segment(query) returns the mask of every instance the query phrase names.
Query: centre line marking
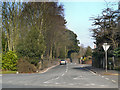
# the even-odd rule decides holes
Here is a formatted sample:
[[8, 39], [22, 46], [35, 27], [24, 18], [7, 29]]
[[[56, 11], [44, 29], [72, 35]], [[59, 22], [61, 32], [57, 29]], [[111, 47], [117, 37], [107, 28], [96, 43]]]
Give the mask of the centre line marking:
[[60, 83], [56, 83], [54, 84], [58, 84]]
[[91, 83], [91, 85], [96, 85], [93, 83]]
[[104, 76], [101, 77], [104, 78]]
[[104, 78], [107, 80], [109, 80], [109, 78]]
[[67, 70], [66, 71], [67, 73]]
[[79, 79], [77, 78], [72, 78], [75, 79]]
[[47, 81], [45, 82], [43, 83], [51, 83]]
[[112, 80], [112, 82], [117, 82], [114, 80]]
[[64, 76], [64, 74], [61, 75]]

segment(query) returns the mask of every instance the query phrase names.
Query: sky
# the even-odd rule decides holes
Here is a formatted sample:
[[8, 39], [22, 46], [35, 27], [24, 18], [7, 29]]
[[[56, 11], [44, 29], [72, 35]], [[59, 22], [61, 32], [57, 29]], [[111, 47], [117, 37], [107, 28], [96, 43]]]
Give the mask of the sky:
[[[64, 12], [65, 18], [67, 22], [66, 27], [70, 30], [74, 32], [76, 34], [77, 34], [78, 37], [76, 38], [80, 41], [80, 45], [79, 46], [83, 44], [85, 46], [83, 47], [91, 46], [91, 48], [94, 48], [94, 43], [92, 42], [96, 41], [92, 38], [92, 32], [90, 32], [90, 29], [93, 28], [92, 23], [94, 21], [90, 20], [90, 17], [95, 17], [99, 15], [101, 15], [102, 10], [106, 8], [106, 3], [105, 1], [97, 2], [93, 0], [94, 1], [89, 2], [86, 0], [82, 1], [84, 2], [80, 1], [76, 1], [68, 2], [70, 1], [64, 2], [62, 2], [60, 3], [64, 5]], [[116, 10], [118, 7], [119, 6], [115, 5], [112, 7]], [[112, 3], [110, 4], [113, 4], [113, 1]], [[114, 3], [118, 3], [116, 2], [114, 2]]]

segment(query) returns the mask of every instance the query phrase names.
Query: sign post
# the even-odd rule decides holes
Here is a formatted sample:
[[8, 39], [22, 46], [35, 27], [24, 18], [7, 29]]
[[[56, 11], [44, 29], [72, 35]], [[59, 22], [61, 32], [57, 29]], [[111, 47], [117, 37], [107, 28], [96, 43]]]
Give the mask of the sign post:
[[106, 73], [107, 71], [107, 51], [110, 46], [111, 45], [109, 45], [106, 43], [105, 43], [102, 45], [105, 52], [106, 65]]

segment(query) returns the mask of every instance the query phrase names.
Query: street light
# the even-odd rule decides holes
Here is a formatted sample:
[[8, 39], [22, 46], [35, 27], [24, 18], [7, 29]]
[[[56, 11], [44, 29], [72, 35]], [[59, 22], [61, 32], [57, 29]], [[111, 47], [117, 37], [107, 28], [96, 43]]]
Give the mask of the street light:
[[106, 64], [106, 73], [107, 71], [107, 51], [110, 46], [111, 45], [109, 45], [106, 43], [105, 43], [102, 45], [105, 52]]

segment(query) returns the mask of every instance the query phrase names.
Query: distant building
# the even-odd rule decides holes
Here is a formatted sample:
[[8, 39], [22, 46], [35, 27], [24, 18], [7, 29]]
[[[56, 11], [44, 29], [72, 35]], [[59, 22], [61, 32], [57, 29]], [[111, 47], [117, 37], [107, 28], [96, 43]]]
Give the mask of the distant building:
[[96, 47], [96, 45], [94, 45], [94, 50]]

